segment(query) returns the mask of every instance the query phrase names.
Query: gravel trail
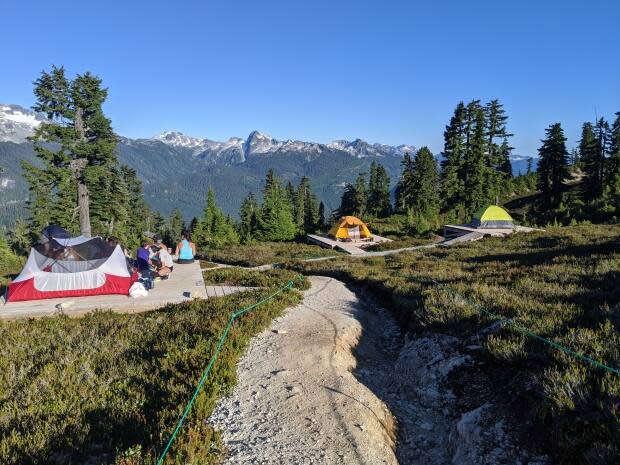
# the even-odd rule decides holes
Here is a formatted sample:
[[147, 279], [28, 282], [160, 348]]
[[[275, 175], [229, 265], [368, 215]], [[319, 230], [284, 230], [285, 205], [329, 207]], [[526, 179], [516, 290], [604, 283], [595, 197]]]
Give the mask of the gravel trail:
[[[312, 288], [305, 292], [304, 301], [275, 322], [270, 329], [255, 338], [238, 368], [239, 379], [232, 395], [219, 404], [210, 420], [222, 433], [229, 454], [226, 464], [357, 464], [366, 465], [385, 464], [394, 465], [398, 463], [394, 450], [396, 423], [387, 406], [353, 375], [352, 370], [359, 370], [362, 375], [374, 371], [367, 364], [382, 364], [385, 354], [370, 343], [358, 344], [363, 335], [361, 322], [369, 318], [369, 313], [355, 295], [341, 282], [327, 277], [311, 277]], [[396, 338], [397, 328], [391, 319], [377, 322], [388, 339]]]

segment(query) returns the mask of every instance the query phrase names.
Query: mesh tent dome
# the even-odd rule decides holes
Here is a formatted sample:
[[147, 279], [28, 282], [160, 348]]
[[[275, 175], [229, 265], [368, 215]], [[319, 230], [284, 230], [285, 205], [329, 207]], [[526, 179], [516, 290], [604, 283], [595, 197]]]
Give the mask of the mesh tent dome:
[[481, 208], [474, 216], [472, 220], [472, 226], [478, 228], [501, 229], [514, 229], [515, 225], [513, 219], [507, 211], [501, 207], [496, 205], [489, 205], [491, 206]]
[[337, 239], [342, 239], [342, 240], [358, 238], [364, 239], [372, 237], [372, 236], [366, 224], [358, 218], [353, 216], [344, 216], [329, 230], [329, 235]]
[[91, 238], [81, 236], [74, 238], [53, 238], [32, 248], [26, 264], [18, 277], [8, 285], [7, 302], [53, 298], [116, 294], [127, 294], [136, 277], [130, 271], [120, 245], [112, 246], [99, 237]]

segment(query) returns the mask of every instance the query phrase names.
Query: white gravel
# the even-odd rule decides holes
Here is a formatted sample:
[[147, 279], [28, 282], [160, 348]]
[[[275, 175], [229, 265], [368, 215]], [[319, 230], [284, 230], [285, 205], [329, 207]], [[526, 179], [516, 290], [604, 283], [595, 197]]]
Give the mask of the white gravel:
[[226, 464], [398, 464], [394, 451], [395, 421], [383, 402], [350, 372], [356, 368], [356, 357], [351, 353], [362, 333], [360, 321], [366, 311], [355, 295], [340, 282], [326, 277], [311, 277], [311, 290], [305, 292], [304, 302], [275, 322], [271, 328], [254, 339], [248, 352], [238, 366], [239, 380], [232, 396], [222, 401], [209, 420], [222, 431], [225, 444], [229, 451]]

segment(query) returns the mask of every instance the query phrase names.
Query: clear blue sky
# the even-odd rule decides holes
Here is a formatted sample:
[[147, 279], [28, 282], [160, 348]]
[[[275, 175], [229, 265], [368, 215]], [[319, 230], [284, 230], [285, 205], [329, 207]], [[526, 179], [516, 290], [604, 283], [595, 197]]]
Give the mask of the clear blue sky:
[[278, 137], [326, 142], [335, 139], [360, 137], [376, 143], [428, 145], [435, 151], [441, 150], [443, 130], [458, 100], [500, 98], [510, 115], [509, 128], [516, 134], [512, 144], [524, 155], [534, 154], [548, 124], [561, 121], [573, 146], [583, 121], [620, 111], [620, 1], [523, 0], [393, 1], [314, 0], [310, 1], [160, 1], [156, 0], [34, 1], [0, 0], [2, 43], [0, 81], [0, 102], [33, 105], [32, 82], [41, 70], [63, 63], [70, 73], [89, 70], [101, 76], [110, 90], [106, 111], [118, 133], [131, 137], [147, 137], [164, 130], [178, 129], [190, 135], [222, 140], [234, 135], [244, 137], [254, 128]]

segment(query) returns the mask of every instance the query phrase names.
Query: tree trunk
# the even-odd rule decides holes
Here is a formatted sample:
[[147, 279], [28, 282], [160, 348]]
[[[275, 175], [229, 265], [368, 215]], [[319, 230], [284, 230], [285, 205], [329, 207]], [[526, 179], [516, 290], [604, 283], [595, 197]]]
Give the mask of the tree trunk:
[[[72, 160], [71, 165], [77, 181], [78, 191], [78, 206], [81, 234], [86, 237], [91, 237], [91, 229], [89, 209], [89, 195], [88, 188], [85, 181], [83, 172], [87, 165], [88, 160], [84, 158]], [[86, 141], [83, 119], [83, 111], [79, 106], [76, 110], [74, 126], [80, 142]]]
[[83, 176], [81, 172], [77, 179], [78, 189], [78, 202], [80, 225], [80, 230], [82, 235], [86, 237], [91, 237], [91, 228], [89, 212], [89, 194], [87, 186]]

